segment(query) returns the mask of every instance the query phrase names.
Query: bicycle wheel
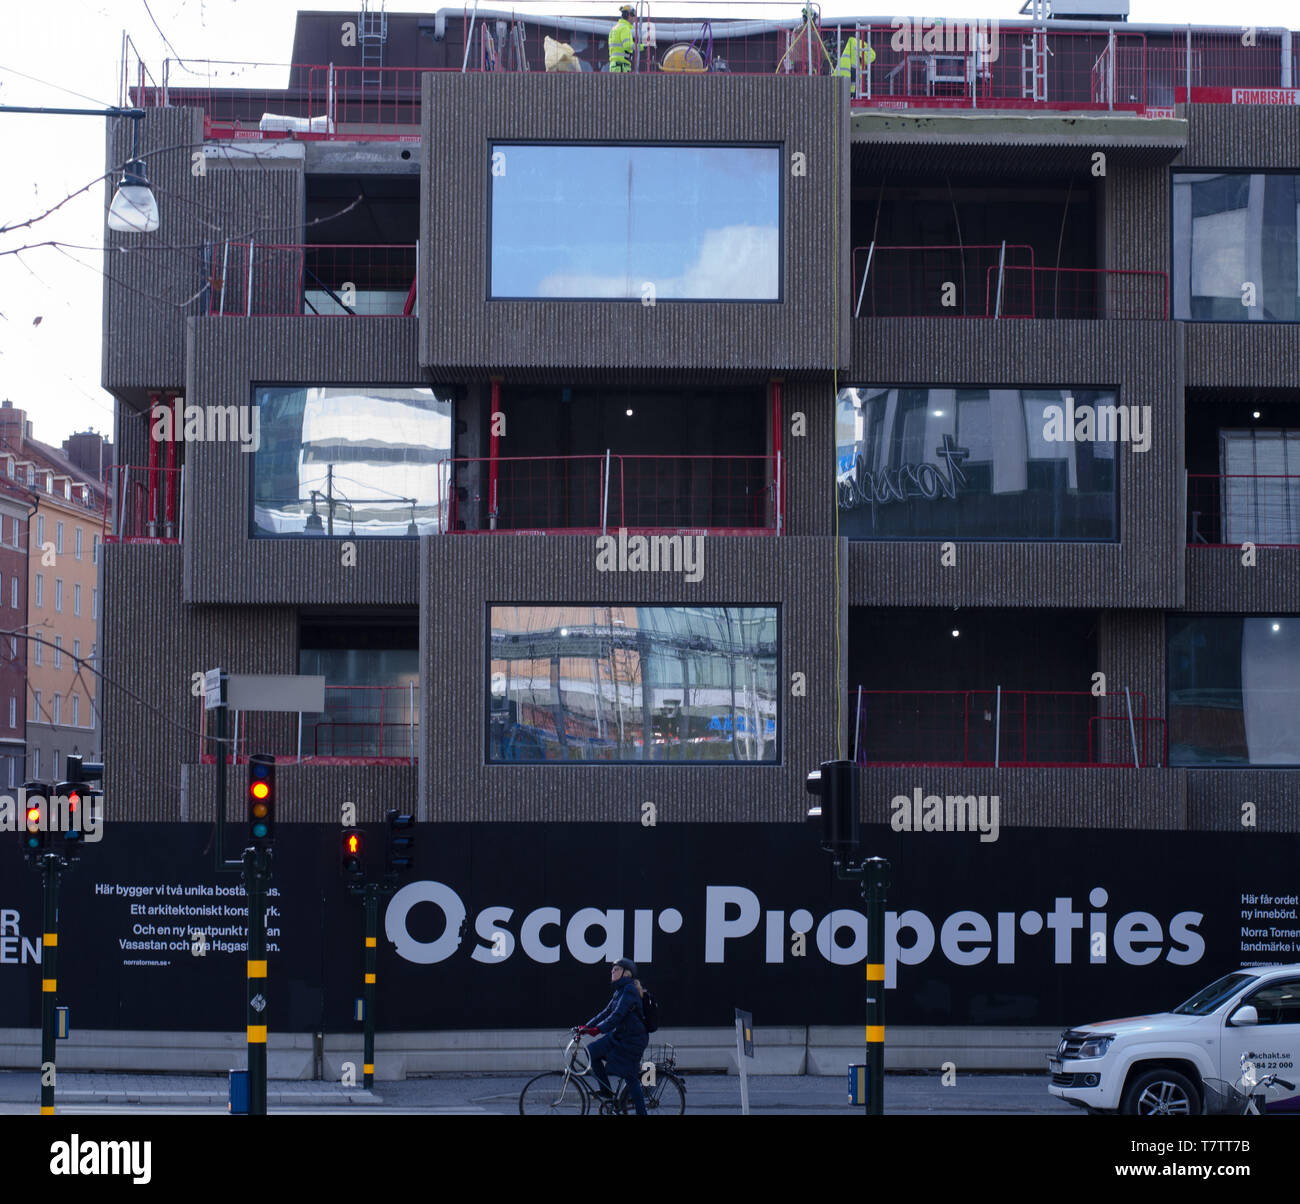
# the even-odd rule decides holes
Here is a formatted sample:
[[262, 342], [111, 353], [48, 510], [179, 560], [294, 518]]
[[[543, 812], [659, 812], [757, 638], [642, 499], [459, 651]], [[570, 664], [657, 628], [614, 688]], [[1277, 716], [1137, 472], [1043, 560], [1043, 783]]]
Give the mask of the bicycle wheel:
[[[673, 1073], [660, 1070], [656, 1074], [655, 1086], [642, 1088], [646, 1104], [647, 1115], [682, 1115], [685, 1110], [685, 1085], [682, 1079]], [[635, 1115], [635, 1108], [628, 1093], [627, 1084], [623, 1082], [616, 1101], [616, 1113], [624, 1115]]]
[[519, 1110], [521, 1115], [586, 1115], [589, 1105], [588, 1094], [577, 1077], [557, 1070], [536, 1076], [525, 1085], [520, 1095]]

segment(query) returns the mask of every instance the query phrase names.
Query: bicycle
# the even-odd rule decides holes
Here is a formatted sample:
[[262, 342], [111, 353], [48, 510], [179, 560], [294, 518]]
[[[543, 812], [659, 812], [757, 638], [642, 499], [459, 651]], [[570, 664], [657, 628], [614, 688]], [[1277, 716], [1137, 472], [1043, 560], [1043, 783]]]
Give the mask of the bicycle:
[[[526, 1083], [520, 1094], [519, 1109], [521, 1115], [587, 1115], [596, 1100], [599, 1115], [626, 1115], [636, 1113], [625, 1080], [614, 1095], [604, 1094], [588, 1081], [591, 1065], [579, 1031], [573, 1029], [565, 1051], [565, 1064], [562, 1070], [544, 1072]], [[675, 1069], [675, 1051], [671, 1045], [648, 1048], [642, 1062], [654, 1065], [653, 1083], [642, 1087], [648, 1114], [681, 1115], [685, 1109], [685, 1084]]]
[[1243, 1053], [1241, 1060], [1241, 1074], [1235, 1085], [1222, 1080], [1211, 1078], [1204, 1079], [1205, 1093], [1204, 1112], [1210, 1115], [1264, 1115], [1267, 1111], [1267, 1091], [1275, 1085], [1290, 1091], [1295, 1091], [1295, 1085], [1273, 1073], [1257, 1079], [1255, 1067]]

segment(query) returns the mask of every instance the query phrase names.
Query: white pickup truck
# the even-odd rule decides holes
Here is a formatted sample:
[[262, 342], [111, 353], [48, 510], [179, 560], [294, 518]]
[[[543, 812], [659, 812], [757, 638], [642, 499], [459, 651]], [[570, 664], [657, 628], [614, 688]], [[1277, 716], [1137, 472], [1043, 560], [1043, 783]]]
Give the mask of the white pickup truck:
[[[1169, 1012], [1089, 1024], [1066, 1030], [1049, 1062], [1051, 1093], [1091, 1112], [1118, 1112], [1130, 1115], [1194, 1115], [1203, 1112], [1206, 1078], [1234, 1083], [1240, 1076], [1243, 1056], [1261, 1076], [1275, 1072], [1300, 1084], [1300, 963], [1244, 969], [1227, 974]], [[1300, 1112], [1300, 1090], [1272, 1086], [1267, 1095], [1267, 1110]]]

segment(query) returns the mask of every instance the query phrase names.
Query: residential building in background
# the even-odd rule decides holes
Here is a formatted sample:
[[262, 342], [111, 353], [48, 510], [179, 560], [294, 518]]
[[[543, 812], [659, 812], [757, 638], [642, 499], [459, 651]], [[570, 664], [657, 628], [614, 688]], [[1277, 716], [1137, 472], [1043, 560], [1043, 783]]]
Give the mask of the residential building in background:
[[99, 686], [92, 667], [97, 667], [100, 641], [100, 601], [99, 566], [105, 508], [105, 486], [99, 472], [104, 459], [102, 437], [89, 433], [75, 435], [70, 442], [84, 466], [74, 463], [63, 451], [36, 440], [24, 412], [7, 402], [0, 409], [0, 451], [6, 476], [26, 491], [30, 511], [21, 538], [24, 563], [25, 632], [33, 638], [18, 641], [26, 656], [26, 779], [55, 782], [63, 778], [68, 753], [97, 761], [101, 752], [101, 726], [98, 715]]

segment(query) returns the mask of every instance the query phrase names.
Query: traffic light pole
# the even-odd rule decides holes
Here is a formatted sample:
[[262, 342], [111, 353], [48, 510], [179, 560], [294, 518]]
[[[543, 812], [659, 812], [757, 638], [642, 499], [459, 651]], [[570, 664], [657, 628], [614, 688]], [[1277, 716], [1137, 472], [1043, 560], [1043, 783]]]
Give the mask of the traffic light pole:
[[366, 882], [364, 895], [365, 917], [364, 1023], [363, 1085], [366, 1090], [373, 1089], [375, 1053], [375, 1011], [378, 913], [380, 888], [376, 882]]
[[224, 701], [225, 681], [222, 685], [222, 703], [214, 708], [214, 724], [213, 751], [215, 755], [216, 774], [214, 860], [216, 873], [237, 871], [245, 863], [240, 860], [227, 860], [225, 853], [225, 816], [227, 792], [226, 742], [227, 736], [227, 707]]
[[44, 912], [42, 961], [41, 1115], [54, 1115], [56, 1043], [55, 1016], [57, 984], [58, 918], [58, 897], [62, 860], [58, 854], [46, 852], [41, 859], [41, 870], [43, 882]]
[[883, 1092], [885, 1029], [885, 968], [883, 960], [885, 933], [885, 906], [890, 864], [886, 859], [871, 857], [856, 866], [836, 865], [837, 876], [843, 879], [853, 879], [859, 882], [867, 914], [866, 1014], [865, 1023], [866, 1060], [868, 1084], [867, 1115], [884, 1115]]
[[267, 975], [266, 944], [266, 883], [269, 876], [270, 851], [249, 847], [244, 851], [243, 860], [249, 912], [247, 968], [247, 1065], [249, 1088], [248, 1115], [265, 1115], [267, 1107], [267, 1007], [266, 989]]

